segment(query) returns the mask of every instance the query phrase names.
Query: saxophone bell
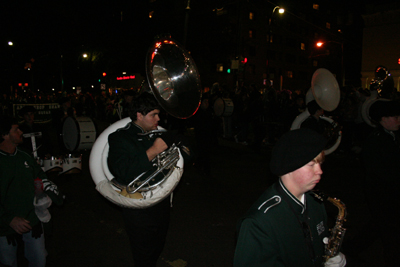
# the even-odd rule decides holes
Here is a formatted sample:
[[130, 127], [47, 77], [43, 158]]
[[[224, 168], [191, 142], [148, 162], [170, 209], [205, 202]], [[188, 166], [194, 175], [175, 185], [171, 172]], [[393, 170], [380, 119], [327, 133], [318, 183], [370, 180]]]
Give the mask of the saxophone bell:
[[312, 193], [315, 197], [321, 201], [328, 201], [337, 207], [339, 211], [336, 220], [334, 227], [329, 231], [331, 232], [330, 237], [326, 237], [323, 241], [325, 245], [325, 257], [324, 255], [325, 262], [331, 258], [339, 254], [344, 237], [346, 230], [343, 225], [346, 220], [347, 212], [345, 204], [339, 199], [326, 196], [326, 195], [318, 191], [312, 191]]

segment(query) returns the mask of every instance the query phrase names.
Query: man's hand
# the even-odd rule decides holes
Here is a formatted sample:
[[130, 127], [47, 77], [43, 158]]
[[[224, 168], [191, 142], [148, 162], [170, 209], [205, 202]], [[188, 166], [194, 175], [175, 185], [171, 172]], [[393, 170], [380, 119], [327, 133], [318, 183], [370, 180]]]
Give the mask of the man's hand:
[[157, 138], [154, 142], [153, 144], [146, 152], [149, 159], [149, 161], [153, 160], [158, 154], [164, 151], [168, 148], [167, 144], [160, 138]]
[[18, 234], [22, 234], [30, 231], [32, 228], [29, 223], [30, 223], [29, 221], [21, 217], [14, 217], [10, 223], [10, 227], [14, 229]]

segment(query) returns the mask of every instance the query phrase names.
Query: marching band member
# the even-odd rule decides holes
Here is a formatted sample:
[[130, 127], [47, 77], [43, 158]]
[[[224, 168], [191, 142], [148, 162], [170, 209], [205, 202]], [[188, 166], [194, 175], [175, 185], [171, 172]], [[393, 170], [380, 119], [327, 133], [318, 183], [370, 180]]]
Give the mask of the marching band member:
[[[271, 170], [280, 180], [267, 189], [264, 193], [251, 207], [239, 224], [239, 232], [234, 259], [234, 267], [281, 266], [290, 267], [323, 266], [325, 248], [323, 240], [328, 234], [327, 217], [324, 205], [311, 194], [309, 193], [321, 179], [322, 172], [321, 165], [324, 159], [324, 154], [323, 150], [327, 142], [323, 136], [310, 129], [303, 128], [290, 131], [283, 135], [274, 147], [272, 152], [270, 164]], [[328, 260], [325, 266], [345, 266], [346, 261], [344, 255], [340, 253], [339, 255]]]
[[[132, 102], [129, 114], [132, 121], [126, 127], [119, 129], [108, 137], [109, 146], [108, 165], [111, 172], [115, 177], [119, 183], [127, 185], [136, 177], [152, 167], [151, 161], [160, 153], [168, 148], [167, 143], [161, 138], [154, 136], [137, 134], [144, 133], [157, 129], [159, 119], [160, 108], [155, 98], [151, 94], [143, 93]], [[143, 209], [122, 208], [122, 212], [126, 230], [129, 238], [135, 266], [140, 267], [149, 267], [156, 266], [157, 261], [163, 249], [169, 225], [170, 215], [169, 197], [165, 199], [153, 206]]]
[[[49, 213], [45, 212], [51, 203], [62, 204], [63, 198], [55, 184], [50, 181], [32, 156], [17, 147], [23, 142], [22, 136], [22, 132], [19, 128], [17, 121], [13, 118], [7, 117], [1, 117], [0, 120], [0, 265], [13, 266], [17, 266], [17, 255], [18, 241], [22, 240], [24, 247], [24, 256], [29, 262], [29, 266], [45, 267], [47, 252], [45, 248], [44, 234], [41, 222], [48, 222], [50, 219]], [[40, 190], [35, 191], [34, 183], [39, 180]], [[41, 200], [46, 200], [45, 206], [39, 207], [39, 195]], [[40, 194], [34, 194], [40, 191]]]
[[[382, 241], [385, 259], [385, 266], [396, 266], [398, 263], [397, 255], [400, 248], [399, 242], [400, 234], [397, 212], [400, 207], [400, 202], [397, 195], [400, 188], [400, 150], [399, 141], [400, 137], [398, 133], [400, 126], [400, 104], [395, 101], [378, 101], [370, 106], [369, 114], [373, 123], [377, 126], [373, 132], [365, 139], [361, 154], [366, 174], [365, 189], [365, 193], [371, 213], [373, 231], [377, 231]], [[369, 236], [372, 229], [368, 229]]]

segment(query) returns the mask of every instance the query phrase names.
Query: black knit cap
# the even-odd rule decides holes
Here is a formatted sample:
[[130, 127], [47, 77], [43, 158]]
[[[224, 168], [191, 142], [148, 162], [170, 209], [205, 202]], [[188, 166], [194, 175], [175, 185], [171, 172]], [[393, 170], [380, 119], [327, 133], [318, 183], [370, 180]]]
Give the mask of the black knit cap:
[[379, 99], [374, 103], [372, 104], [369, 110], [369, 115], [371, 118], [375, 123], [379, 123], [383, 117], [397, 116], [400, 115], [400, 103], [396, 101], [388, 101], [385, 99]]
[[290, 172], [297, 170], [311, 161], [323, 151], [328, 141], [320, 134], [308, 128], [301, 128], [299, 129], [291, 130], [283, 135], [277, 142], [272, 151], [270, 164], [270, 168], [273, 173], [278, 176], [281, 176]]

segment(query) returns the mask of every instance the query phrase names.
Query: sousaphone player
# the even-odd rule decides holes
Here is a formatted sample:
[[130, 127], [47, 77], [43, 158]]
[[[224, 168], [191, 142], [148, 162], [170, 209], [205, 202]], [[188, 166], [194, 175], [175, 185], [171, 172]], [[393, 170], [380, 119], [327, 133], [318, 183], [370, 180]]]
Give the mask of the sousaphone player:
[[[169, 147], [167, 143], [171, 143], [166, 137], [170, 135], [164, 134], [159, 136], [153, 135], [141, 135], [157, 130], [159, 119], [160, 107], [152, 94], [144, 93], [137, 98], [133, 102], [129, 111], [132, 122], [127, 124], [126, 126], [109, 135], [109, 144], [108, 165], [111, 172], [117, 181], [126, 185], [132, 181], [132, 177], [136, 177], [152, 168], [152, 161], [156, 156], [164, 151]], [[123, 208], [122, 212], [126, 230], [129, 237], [135, 266], [156, 266], [157, 259], [162, 251], [164, 245], [169, 223], [170, 209], [169, 198], [165, 198], [162, 201], [148, 208], [142, 209]]]
[[132, 102], [129, 109], [129, 117], [115, 123], [109, 127], [99, 136], [94, 145], [90, 157], [90, 170], [98, 191], [110, 201], [122, 207], [122, 212], [126, 230], [129, 237], [135, 266], [143, 266], [150, 267], [155, 266], [164, 246], [169, 223], [170, 211], [169, 196], [179, 181], [183, 171], [183, 158], [186, 162], [192, 155], [183, 137], [170, 131], [167, 132], [159, 126], [161, 107], [173, 116], [182, 119], [192, 116], [197, 110], [200, 104], [201, 93], [199, 76], [194, 63], [189, 54], [170, 38], [163, 38], [156, 40], [148, 52], [146, 70], [149, 85], [151, 92], [143, 91]]

